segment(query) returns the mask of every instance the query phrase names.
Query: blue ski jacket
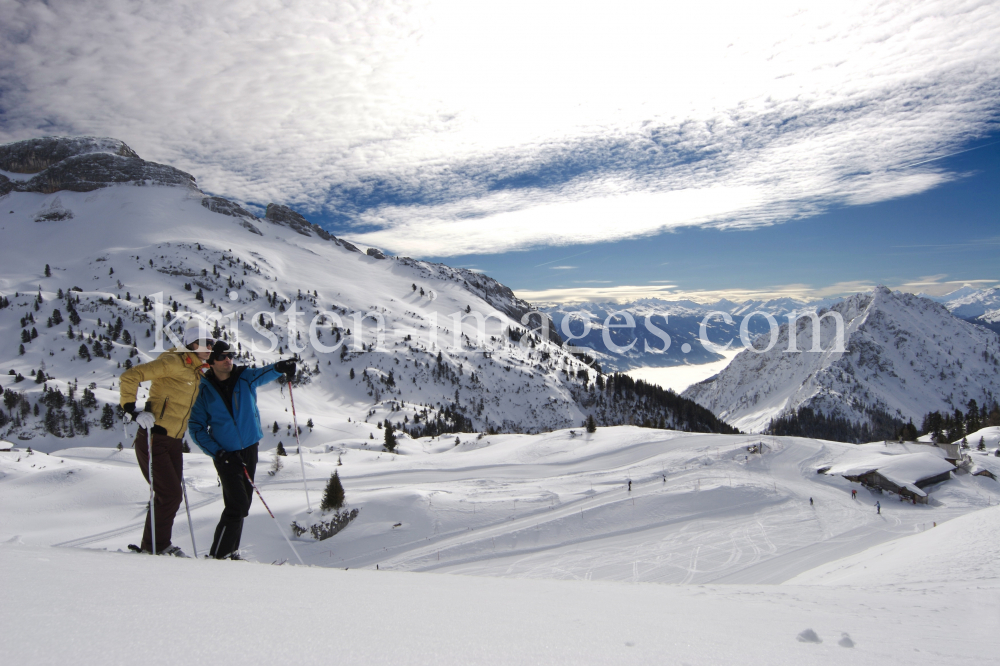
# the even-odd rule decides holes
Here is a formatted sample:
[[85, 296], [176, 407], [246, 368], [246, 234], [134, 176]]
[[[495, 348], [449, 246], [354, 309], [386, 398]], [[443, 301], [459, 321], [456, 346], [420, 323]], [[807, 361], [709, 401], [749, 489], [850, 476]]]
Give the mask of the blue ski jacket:
[[214, 380], [206, 375], [201, 378], [198, 396], [192, 409], [189, 421], [189, 433], [196, 444], [208, 455], [214, 457], [224, 451], [239, 451], [258, 443], [263, 436], [256, 396], [257, 387], [277, 379], [282, 375], [272, 364], [258, 369], [244, 366], [234, 367], [230, 380], [234, 384], [231, 397], [231, 409]]

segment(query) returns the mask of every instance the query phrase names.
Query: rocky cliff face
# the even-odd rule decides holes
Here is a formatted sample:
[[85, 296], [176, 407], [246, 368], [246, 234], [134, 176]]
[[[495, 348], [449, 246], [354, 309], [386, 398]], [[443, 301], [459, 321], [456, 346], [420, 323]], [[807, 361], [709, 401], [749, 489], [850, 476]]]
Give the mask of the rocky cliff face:
[[[869, 293], [857, 294], [830, 308], [844, 320], [844, 352], [831, 349], [836, 327], [832, 317], [823, 318], [820, 337], [822, 351], [812, 352], [812, 325], [807, 318], [798, 320], [794, 335], [797, 353], [789, 352], [789, 324], [782, 325], [773, 348], [765, 352], [743, 351], [717, 376], [691, 387], [682, 394], [708, 408], [726, 422], [744, 430], [761, 431], [775, 415], [805, 407], [860, 423], [867, 421], [866, 408], [874, 408], [904, 420], [912, 418], [916, 423], [927, 411], [963, 409], [972, 398], [982, 403], [1000, 395], [1000, 339], [996, 334], [952, 316], [944, 306], [924, 298], [879, 287]], [[763, 349], [767, 334], [754, 345]]]
[[315, 235], [325, 240], [329, 240], [346, 249], [356, 252], [361, 252], [356, 246], [342, 239], [337, 238], [317, 225], [309, 222], [300, 214], [286, 206], [269, 203], [266, 209], [265, 219], [272, 223], [288, 227], [300, 234], [306, 236]]
[[12, 143], [0, 146], [0, 169], [19, 174], [36, 174], [31, 179], [14, 181], [4, 177], [0, 184], [0, 195], [15, 191], [47, 194], [62, 191], [86, 192], [117, 184], [179, 186], [197, 189], [194, 177], [173, 167], [143, 160], [127, 145], [116, 139], [96, 137], [46, 137]]
[[0, 169], [11, 172], [29, 174], [38, 173], [70, 157], [99, 153], [134, 158], [140, 157], [123, 142], [117, 139], [102, 137], [44, 137], [21, 141], [0, 146]]

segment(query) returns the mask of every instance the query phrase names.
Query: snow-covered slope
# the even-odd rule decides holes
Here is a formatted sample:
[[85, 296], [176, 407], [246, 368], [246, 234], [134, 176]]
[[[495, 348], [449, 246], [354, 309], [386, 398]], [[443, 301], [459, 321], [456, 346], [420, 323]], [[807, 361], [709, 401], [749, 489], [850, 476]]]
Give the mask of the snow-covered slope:
[[[807, 319], [799, 319], [795, 336], [797, 353], [789, 353], [788, 323], [781, 325], [774, 347], [764, 353], [744, 350], [719, 375], [691, 387], [682, 394], [707, 407], [729, 423], [743, 430], [760, 431], [778, 414], [803, 407], [859, 422], [867, 420], [866, 408], [879, 409], [895, 417], [917, 421], [928, 411], [964, 409], [970, 399], [986, 402], [1000, 394], [1000, 339], [993, 333], [952, 316], [943, 306], [927, 299], [878, 287], [870, 292], [855, 295], [830, 308], [842, 316], [845, 326], [844, 353], [833, 350], [832, 342], [836, 328], [832, 316], [822, 319], [821, 340], [822, 352], [812, 352], [812, 323]], [[766, 338], [755, 344], [763, 348]]]
[[[486, 289], [472, 290], [449, 269], [413, 261], [373, 258], [317, 237], [307, 237], [286, 226], [213, 213], [202, 205], [201, 193], [184, 188], [115, 186], [88, 193], [61, 192], [56, 195], [13, 193], [4, 198], [0, 229], [5, 239], [0, 290], [11, 302], [0, 314], [0, 370], [15, 372], [3, 386], [23, 392], [33, 411], [44, 390], [31, 375], [44, 371], [48, 387], [65, 392], [72, 382], [77, 396], [92, 383], [99, 402], [117, 402], [114, 389], [120, 365], [152, 359], [153, 311], [146, 312], [142, 300], [160, 292], [165, 303], [178, 303], [178, 313], [211, 311], [236, 317], [225, 333], [247, 353], [246, 362], [269, 362], [287, 354], [290, 344], [297, 342], [311, 381], [301, 392], [303, 402], [325, 402], [325, 409], [304, 409], [299, 418], [327, 421], [364, 420], [374, 408], [371, 420], [411, 421], [428, 406], [431, 420], [446, 406], [459, 404], [478, 430], [493, 427], [531, 431], [579, 423], [584, 416], [575, 406], [558, 370], [585, 366], [565, 356], [556, 345], [540, 341], [535, 349], [512, 342], [504, 331], [522, 325], [505, 314], [486, 322], [487, 339], [476, 349], [475, 321], [466, 318], [459, 347], [453, 348], [453, 314], [470, 309], [489, 314], [497, 309], [485, 300]], [[260, 312], [273, 312], [279, 321], [272, 332], [279, 336], [274, 352], [253, 352], [271, 345], [250, 327]], [[319, 342], [333, 348], [339, 339], [347, 343], [325, 354], [309, 343], [308, 323], [322, 310], [339, 315], [322, 323]], [[73, 219], [36, 222], [39, 211], [49, 211], [57, 198]], [[384, 340], [379, 351], [374, 318], [366, 318], [363, 333], [351, 316], [372, 313], [384, 320]], [[284, 318], [293, 306], [301, 313], [296, 339], [290, 342]], [[139, 354], [130, 359], [131, 345], [108, 331], [120, 317]], [[265, 401], [264, 422], [288, 419], [276, 401]], [[79, 300], [74, 306], [81, 319], [70, 341], [68, 296]], [[96, 356], [93, 335], [106, 335], [109, 361]], [[41, 434], [34, 426], [16, 429], [10, 436]], [[21, 343], [21, 330], [38, 333], [29, 343]], [[82, 344], [90, 346], [90, 363], [78, 354]], [[57, 309], [61, 323], [47, 327]], [[277, 293], [273, 306], [264, 298]], [[13, 383], [18, 373], [27, 381]], [[47, 263], [52, 277], [43, 275]]]
[[[338, 471], [357, 520], [327, 541], [293, 540], [308, 567], [299, 567], [278, 529], [320, 517], [307, 514], [298, 463], [293, 459], [273, 477], [262, 472], [271, 455], [265, 452], [258, 476], [260, 490], [278, 518], [277, 528], [256, 497], [243, 531], [243, 545], [251, 562], [192, 561], [114, 553], [139, 537], [147, 492], [131, 449], [72, 448], [50, 454], [0, 451], [0, 585], [5, 595], [0, 620], [19, 629], [2, 633], [0, 652], [12, 663], [56, 662], [72, 656], [74, 663], [109, 663], [141, 656], [155, 616], [157, 629], [186, 639], [161, 642], [160, 660], [216, 662], [215, 655], [269, 663], [378, 663], [663, 663], [665, 655], [695, 663], [843, 663], [888, 664], [903, 650], [909, 663], [941, 663], [942, 652], [968, 663], [992, 663], [996, 609], [996, 540], [968, 532], [993, 530], [1000, 483], [964, 473], [929, 489], [932, 503], [918, 506], [871, 492], [837, 475], [815, 473], [824, 467], [857, 465], [876, 457], [887, 463], [931, 450], [930, 446], [874, 443], [860, 446], [797, 438], [766, 438], [760, 455], [746, 451], [758, 438], [621, 428], [600, 428], [592, 435], [564, 430], [540, 435], [461, 436], [406, 441], [394, 458], [345, 439], [305, 451], [306, 471], [314, 502], [331, 472]], [[183, 456], [196, 542], [205, 550], [223, 504], [210, 460], [196, 453]], [[892, 568], [860, 581], [819, 579], [841, 587], [784, 585], [813, 570], [842, 572], [838, 562], [860, 562], [846, 571], [863, 574], [885, 552], [903, 553], [909, 542], [914, 575]], [[357, 608], [365, 618], [399, 617], [398, 627], [374, 627], [351, 620]], [[191, 551], [183, 511], [175, 522], [174, 542]], [[223, 631], [199, 618], [227, 616], [240, 631]], [[986, 467], [1000, 473], [1000, 458], [972, 453]], [[276, 639], [275, 622], [307, 638]], [[49, 642], [50, 625], [65, 627]], [[38, 614], [48, 623], [23, 621]], [[762, 625], [748, 631], [748, 617]]]
[[[765, 438], [761, 454], [746, 449], [762, 440], [743, 436], [682, 433], [632, 427], [599, 428], [595, 434], [564, 430], [538, 435], [457, 435], [403, 441], [397, 455], [388, 455], [346, 431], [304, 451], [305, 472], [314, 508], [331, 473], [339, 472], [350, 508], [361, 511], [347, 529], [327, 540], [315, 542], [307, 534], [294, 542], [305, 563], [319, 566], [448, 572], [477, 575], [673, 583], [778, 583], [813, 567], [1000, 501], [1000, 484], [989, 478], [963, 474], [928, 489], [930, 505], [915, 505], [869, 491], [828, 469], [905, 465], [912, 459], [933, 455], [935, 447], [920, 444], [854, 445], [799, 438]], [[23, 445], [0, 455], [0, 542], [16, 538], [28, 545], [119, 549], [139, 538], [148, 490], [136, 467], [134, 451], [84, 447], [28, 455]], [[299, 462], [291, 456], [273, 477], [264, 473], [274, 459], [273, 449], [262, 451], [258, 485], [284, 531], [295, 521], [305, 526], [320, 519], [319, 511], [308, 515]], [[211, 459], [197, 452], [185, 455], [185, 472], [196, 540], [203, 550], [210, 540], [223, 503]], [[244, 532], [243, 546], [254, 560], [296, 559], [256, 498]], [[1000, 474], [1000, 460], [991, 451], [970, 453], [977, 466]], [[183, 512], [175, 523], [174, 542], [191, 551]], [[883, 521], [872, 506], [878, 498], [883, 503]]]

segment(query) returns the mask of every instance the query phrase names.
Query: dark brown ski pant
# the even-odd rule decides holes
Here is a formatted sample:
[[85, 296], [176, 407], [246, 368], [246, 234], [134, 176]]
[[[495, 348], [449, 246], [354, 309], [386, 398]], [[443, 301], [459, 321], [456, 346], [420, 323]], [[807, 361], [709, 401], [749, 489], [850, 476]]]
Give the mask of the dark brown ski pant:
[[[183, 466], [182, 441], [154, 431], [152, 435], [154, 488], [155, 494], [156, 545], [157, 551], [161, 552], [171, 545], [172, 528], [174, 519], [182, 501], [182, 491], [181, 482]], [[149, 459], [146, 429], [139, 428], [134, 444], [137, 460], [145, 480], [149, 482]], [[147, 513], [141, 544], [141, 548], [148, 552], [152, 550], [149, 510]]]

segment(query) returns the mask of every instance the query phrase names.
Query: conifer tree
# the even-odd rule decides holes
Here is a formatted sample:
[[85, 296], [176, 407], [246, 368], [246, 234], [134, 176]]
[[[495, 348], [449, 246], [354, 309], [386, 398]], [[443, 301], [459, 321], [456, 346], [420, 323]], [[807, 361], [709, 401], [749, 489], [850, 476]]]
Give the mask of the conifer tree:
[[336, 510], [342, 507], [345, 497], [345, 492], [341, 482], [337, 470], [331, 476], [326, 486], [323, 499], [320, 506], [322, 511]]
[[113, 407], [110, 403], [105, 403], [100, 420], [101, 427], [106, 430], [110, 429], [114, 427], [115, 415]]
[[589, 433], [595, 433], [597, 428], [596, 422], [592, 414], [587, 417], [585, 424], [586, 431]]
[[384, 446], [390, 452], [394, 452], [397, 443], [392, 424], [387, 419], [385, 423]]
[[279, 441], [276, 451], [278, 456], [287, 456], [287, 454], [283, 446], [283, 443]]

